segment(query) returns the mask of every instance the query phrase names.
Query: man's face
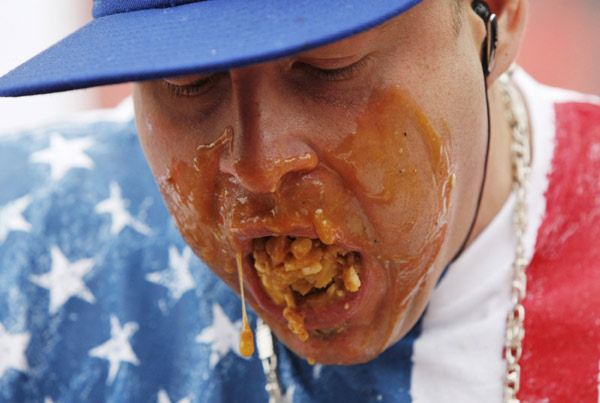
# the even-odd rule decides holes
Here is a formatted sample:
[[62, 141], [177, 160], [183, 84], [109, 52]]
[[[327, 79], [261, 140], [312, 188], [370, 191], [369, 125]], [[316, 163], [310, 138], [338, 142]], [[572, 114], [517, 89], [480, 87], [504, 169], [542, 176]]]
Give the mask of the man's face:
[[[135, 84], [136, 121], [142, 146], [172, 216], [188, 245], [233, 289], [239, 292], [236, 257], [241, 256], [247, 301], [283, 342], [300, 355], [321, 362], [350, 364], [370, 360], [409, 331], [418, 319], [440, 275], [461, 244], [472, 221], [481, 181], [486, 137], [485, 102], [478, 44], [468, 28], [457, 32], [451, 2], [427, 1], [380, 27], [337, 43], [276, 61], [220, 73]], [[254, 263], [266, 244], [276, 245], [275, 237], [285, 235], [288, 243], [309, 238], [351, 254], [361, 286], [346, 290], [344, 268], [324, 285], [299, 291], [306, 282], [301, 271], [295, 272], [295, 285], [273, 293], [273, 278], [281, 282], [295, 267], [281, 265], [279, 274], [257, 269]], [[308, 339], [289, 329], [287, 309], [300, 316]]]

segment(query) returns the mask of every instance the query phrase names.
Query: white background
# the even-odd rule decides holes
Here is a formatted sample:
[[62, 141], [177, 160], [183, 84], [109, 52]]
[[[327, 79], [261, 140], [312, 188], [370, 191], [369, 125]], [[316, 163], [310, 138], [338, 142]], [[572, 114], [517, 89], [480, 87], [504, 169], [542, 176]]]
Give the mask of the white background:
[[[600, 94], [600, 0], [529, 0], [529, 21], [518, 62], [537, 79], [544, 83], [590, 93]], [[0, 76], [7, 72], [83, 25], [91, 19], [92, 0], [0, 0], [2, 7], [0, 11]], [[0, 98], [0, 133], [21, 126], [35, 126], [84, 109], [114, 106], [129, 93], [131, 88], [123, 85], [22, 98]]]
[[[84, 0], [2, 0], [2, 7], [0, 19], [0, 75], [4, 75], [13, 68], [55, 43], [84, 24], [91, 16], [91, 2]], [[0, 132], [5, 132], [9, 129], [24, 125], [33, 126], [78, 110], [88, 109], [95, 106], [94, 96], [92, 92], [83, 90], [64, 93], [22, 98], [0, 98]]]

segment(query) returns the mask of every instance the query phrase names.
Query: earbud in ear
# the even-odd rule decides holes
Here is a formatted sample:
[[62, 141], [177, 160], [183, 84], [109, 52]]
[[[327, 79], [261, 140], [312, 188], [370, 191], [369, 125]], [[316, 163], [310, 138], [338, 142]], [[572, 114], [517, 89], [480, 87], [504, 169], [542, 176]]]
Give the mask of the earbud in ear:
[[486, 76], [487, 77], [494, 67], [496, 50], [498, 42], [498, 28], [496, 15], [491, 12], [487, 3], [481, 0], [474, 0], [471, 5], [475, 13], [482, 18], [486, 26], [487, 35], [482, 46], [481, 57], [483, 70]]

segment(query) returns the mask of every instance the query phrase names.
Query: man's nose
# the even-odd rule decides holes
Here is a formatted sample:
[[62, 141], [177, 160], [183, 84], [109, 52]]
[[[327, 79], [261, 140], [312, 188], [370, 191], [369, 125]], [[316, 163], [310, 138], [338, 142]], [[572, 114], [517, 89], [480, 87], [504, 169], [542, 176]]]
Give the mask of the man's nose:
[[220, 170], [236, 177], [245, 188], [256, 193], [274, 192], [284, 176], [292, 172], [313, 170], [318, 164], [317, 154], [308, 143], [306, 120], [292, 98], [286, 96], [285, 91], [275, 80], [259, 68], [246, 68], [232, 72], [232, 106], [235, 118], [232, 142], [220, 161]]

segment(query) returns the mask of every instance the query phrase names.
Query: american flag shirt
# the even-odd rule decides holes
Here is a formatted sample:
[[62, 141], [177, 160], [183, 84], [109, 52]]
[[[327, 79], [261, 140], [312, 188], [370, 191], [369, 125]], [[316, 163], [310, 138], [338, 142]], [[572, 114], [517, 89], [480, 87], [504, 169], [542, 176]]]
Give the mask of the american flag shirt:
[[[0, 402], [266, 402], [265, 377], [257, 354], [246, 360], [238, 352], [241, 313], [240, 300], [190, 251], [175, 229], [144, 158], [136, 136], [131, 102], [114, 111], [97, 113], [35, 129], [0, 136]], [[505, 318], [510, 306], [510, 283], [513, 241], [509, 217], [515, 202], [513, 196], [473, 245], [449, 268], [434, 293], [426, 313], [409, 334], [370, 363], [346, 367], [311, 365], [278, 342], [279, 379], [287, 402], [500, 402], [502, 397], [502, 349]], [[533, 118], [535, 153], [530, 201], [533, 217], [527, 240], [534, 273], [542, 272], [548, 256], [538, 238], [558, 227], [546, 214], [547, 195], [553, 187], [547, 178], [557, 157], [554, 153], [555, 133], [561, 134], [557, 98], [565, 105], [566, 95], [554, 96], [519, 71], [516, 77], [529, 102]], [[523, 401], [562, 401], [563, 388], [549, 376], [546, 387], [537, 383], [551, 367], [543, 352], [551, 333], [544, 318], [544, 298], [555, 298], [549, 283], [530, 278], [536, 298], [527, 308], [531, 315], [523, 360]], [[591, 285], [584, 330], [590, 342], [576, 354], [587, 363], [570, 364], [581, 369], [569, 390], [585, 389], [580, 401], [598, 401], [598, 370], [600, 362], [600, 290]], [[577, 119], [596, 129], [596, 137], [586, 146], [600, 156], [600, 107], [589, 106], [589, 117], [583, 118], [568, 108], [561, 116], [573, 115]], [[563, 343], [563, 363], [574, 353]], [[571, 238], [579, 242], [577, 228], [569, 228]], [[585, 230], [593, 236], [599, 235], [593, 225]], [[600, 214], [585, 216], [600, 223]], [[250, 311], [251, 327], [257, 319]], [[566, 318], [573, 312], [564, 309]]]

